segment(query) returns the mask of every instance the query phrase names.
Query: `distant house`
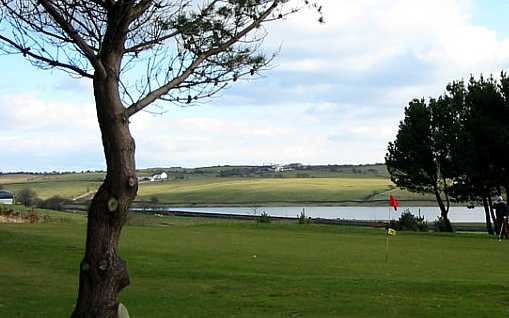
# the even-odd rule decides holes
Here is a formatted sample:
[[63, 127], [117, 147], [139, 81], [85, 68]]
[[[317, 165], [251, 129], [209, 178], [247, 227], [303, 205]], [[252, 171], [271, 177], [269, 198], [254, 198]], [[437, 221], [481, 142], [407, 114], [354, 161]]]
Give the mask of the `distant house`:
[[14, 198], [13, 194], [7, 191], [0, 191], [0, 204], [13, 204], [14, 202]]
[[273, 165], [272, 167], [274, 170], [274, 172], [282, 172], [287, 171], [294, 170], [294, 169], [288, 166], [282, 165]]
[[162, 173], [155, 174], [151, 176], [151, 181], [159, 181], [168, 179], [168, 174], [166, 172], [162, 172]]
[[285, 170], [284, 166], [278, 165], [274, 165], [276, 166], [273, 166], [274, 171], [277, 172], [283, 172]]

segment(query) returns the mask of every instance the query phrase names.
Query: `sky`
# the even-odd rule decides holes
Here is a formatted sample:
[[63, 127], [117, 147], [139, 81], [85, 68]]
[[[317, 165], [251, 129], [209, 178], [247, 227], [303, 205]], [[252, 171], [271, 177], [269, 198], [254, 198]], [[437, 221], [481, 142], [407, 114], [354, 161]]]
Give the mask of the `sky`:
[[[304, 11], [270, 27], [263, 47], [266, 52], [280, 51], [271, 69], [255, 80], [240, 80], [206, 103], [184, 108], [168, 105], [163, 114], [139, 113], [132, 118], [131, 130], [136, 141], [136, 159], [138, 168], [179, 166], [186, 167], [237, 164], [280, 164], [298, 162], [305, 164], [355, 164], [383, 162], [388, 142], [394, 140], [406, 105], [411, 99], [442, 95], [448, 82], [482, 74], [497, 74], [509, 68], [509, 0], [358, 0], [321, 0], [326, 24], [318, 24], [316, 12]], [[20, 56], [0, 56], [0, 172], [14, 171], [93, 170], [105, 168], [99, 129], [95, 115], [91, 83], [84, 79], [73, 79], [63, 72], [37, 70]]]

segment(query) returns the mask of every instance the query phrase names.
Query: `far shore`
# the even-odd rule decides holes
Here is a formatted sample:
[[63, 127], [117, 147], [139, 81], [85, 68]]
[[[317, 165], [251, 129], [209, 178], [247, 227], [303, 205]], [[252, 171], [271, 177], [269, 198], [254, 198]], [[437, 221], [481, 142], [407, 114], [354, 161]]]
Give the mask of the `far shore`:
[[[387, 200], [373, 200], [369, 201], [351, 200], [346, 201], [280, 201], [258, 202], [160, 202], [134, 201], [131, 207], [138, 208], [158, 208], [173, 207], [182, 208], [186, 207], [191, 208], [206, 208], [229, 207], [251, 207], [255, 208], [260, 207], [342, 207], [388, 207], [389, 205]], [[435, 201], [423, 200], [400, 200], [399, 208], [401, 209], [415, 207], [438, 207]], [[88, 204], [89, 201], [77, 201], [70, 204], [66, 204], [66, 206], [73, 207], [82, 207]], [[467, 204], [463, 203], [451, 203], [451, 207], [467, 207]]]
[[[332, 207], [336, 206], [341, 207], [387, 207], [389, 205], [387, 200], [375, 200], [369, 201], [350, 200], [346, 201], [280, 201], [258, 202], [185, 202], [162, 202], [154, 203], [143, 201], [135, 201], [133, 206], [138, 207], [199, 207], [204, 208], [211, 207], [303, 207], [307, 206], [318, 207]], [[400, 208], [411, 207], [438, 207], [435, 201], [423, 200], [400, 200]], [[467, 204], [463, 203], [459, 203], [457, 204], [451, 204], [451, 206], [462, 207], [467, 207]]]

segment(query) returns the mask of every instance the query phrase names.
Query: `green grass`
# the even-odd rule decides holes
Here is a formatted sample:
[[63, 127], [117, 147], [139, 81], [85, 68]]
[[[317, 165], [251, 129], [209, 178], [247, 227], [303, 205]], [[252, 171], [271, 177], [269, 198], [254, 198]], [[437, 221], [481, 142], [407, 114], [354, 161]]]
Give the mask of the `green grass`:
[[175, 203], [227, 203], [231, 204], [240, 203], [251, 203], [260, 204], [268, 202], [290, 202], [323, 201], [360, 200], [367, 198], [375, 192], [383, 192], [389, 190], [392, 184], [389, 179], [377, 178], [252, 178], [246, 179], [219, 178], [212, 180], [192, 180], [151, 183], [144, 183], [140, 185], [138, 196], [141, 200], [156, 197], [162, 202]]
[[[0, 205], [0, 215], [6, 215], [8, 211], [10, 213], [14, 212], [22, 216], [28, 216], [34, 212], [38, 215], [39, 222], [44, 223], [50, 222], [51, 223], [58, 223], [81, 224], [86, 224], [86, 215], [83, 213], [73, 213], [37, 208], [28, 208], [21, 205]], [[144, 217], [148, 218], [149, 216]]]
[[[416, 200], [431, 201], [435, 202], [436, 198], [434, 194], [420, 194], [407, 191], [399, 189], [400, 188], [394, 188], [396, 189], [391, 189], [391, 194], [395, 196], [398, 200]], [[377, 193], [379, 194], [375, 194], [372, 198], [374, 200], [384, 200], [388, 199], [388, 194], [386, 193]]]
[[[509, 313], [509, 256], [506, 242], [501, 243], [481, 235], [449, 235], [400, 233], [390, 241], [390, 256], [388, 264], [384, 262], [385, 237], [383, 231], [348, 227], [288, 224], [262, 224], [223, 221], [203, 222], [198, 219], [166, 217], [166, 226], [127, 226], [123, 232], [120, 253], [128, 262], [132, 283], [121, 295], [121, 300], [128, 308], [132, 317], [403, 317], [506, 317]], [[0, 224], [0, 317], [68, 317], [75, 301], [78, 267], [83, 251], [85, 226], [78, 224]]]
[[[284, 172], [284, 178], [266, 177], [257, 176], [253, 177], [224, 178], [214, 176], [222, 169], [232, 169], [232, 167], [215, 167], [191, 169], [182, 169], [186, 172], [185, 179], [174, 179], [164, 182], [140, 183], [138, 200], [149, 200], [153, 197], [164, 203], [180, 205], [288, 205], [310, 203], [317, 205], [350, 200], [386, 200], [389, 190], [401, 200], [407, 199], [430, 201], [434, 201], [434, 197], [430, 195], [420, 195], [395, 188], [389, 178], [383, 176], [384, 166], [368, 166], [363, 168], [366, 173], [362, 174], [353, 174], [350, 170], [359, 168], [343, 168], [337, 171], [321, 170], [295, 170]], [[0, 175], [0, 186], [7, 190], [15, 193], [24, 188], [32, 188], [42, 200], [55, 195], [72, 198], [88, 193], [84, 199], [89, 199], [104, 178], [103, 174], [94, 172], [56, 175]], [[150, 169], [140, 171], [140, 175], [145, 175], [162, 169]], [[295, 177], [302, 173], [308, 174], [314, 177]], [[368, 174], [370, 168], [378, 175]]]
[[46, 199], [52, 196], [57, 195], [67, 198], [73, 198], [79, 195], [87, 192], [96, 190], [101, 183], [104, 177], [102, 173], [78, 173], [74, 174], [48, 175], [30, 175], [26, 174], [4, 175], [0, 175], [0, 184], [4, 189], [15, 193], [25, 188], [30, 188], [34, 190], [40, 199]]
[[59, 195], [65, 198], [73, 198], [81, 194], [97, 189], [101, 182], [91, 181], [82, 181], [78, 180], [76, 181], [43, 181], [20, 183], [13, 183], [2, 185], [7, 190], [15, 193], [25, 188], [31, 188], [36, 192], [39, 198], [46, 199], [55, 195]]

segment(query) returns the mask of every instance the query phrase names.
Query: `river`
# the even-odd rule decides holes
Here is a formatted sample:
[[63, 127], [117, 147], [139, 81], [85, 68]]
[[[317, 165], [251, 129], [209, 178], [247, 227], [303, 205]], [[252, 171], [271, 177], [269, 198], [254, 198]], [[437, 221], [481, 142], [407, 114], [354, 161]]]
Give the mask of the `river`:
[[[330, 219], [361, 220], [389, 220], [389, 214], [391, 219], [398, 219], [402, 212], [408, 209], [415, 215], [423, 215], [426, 221], [432, 222], [438, 218], [440, 212], [438, 207], [406, 207], [400, 208], [396, 211], [388, 207], [339, 207], [329, 206], [325, 207], [307, 206], [299, 207], [221, 207], [191, 208], [169, 207], [164, 210], [171, 211], [194, 212], [243, 215], [259, 215], [264, 212], [268, 213], [270, 216], [285, 217], [296, 217], [304, 210], [306, 217]], [[453, 222], [485, 222], [485, 215], [482, 207], [478, 207], [471, 209], [464, 207], [451, 207], [449, 213], [449, 219]]]

